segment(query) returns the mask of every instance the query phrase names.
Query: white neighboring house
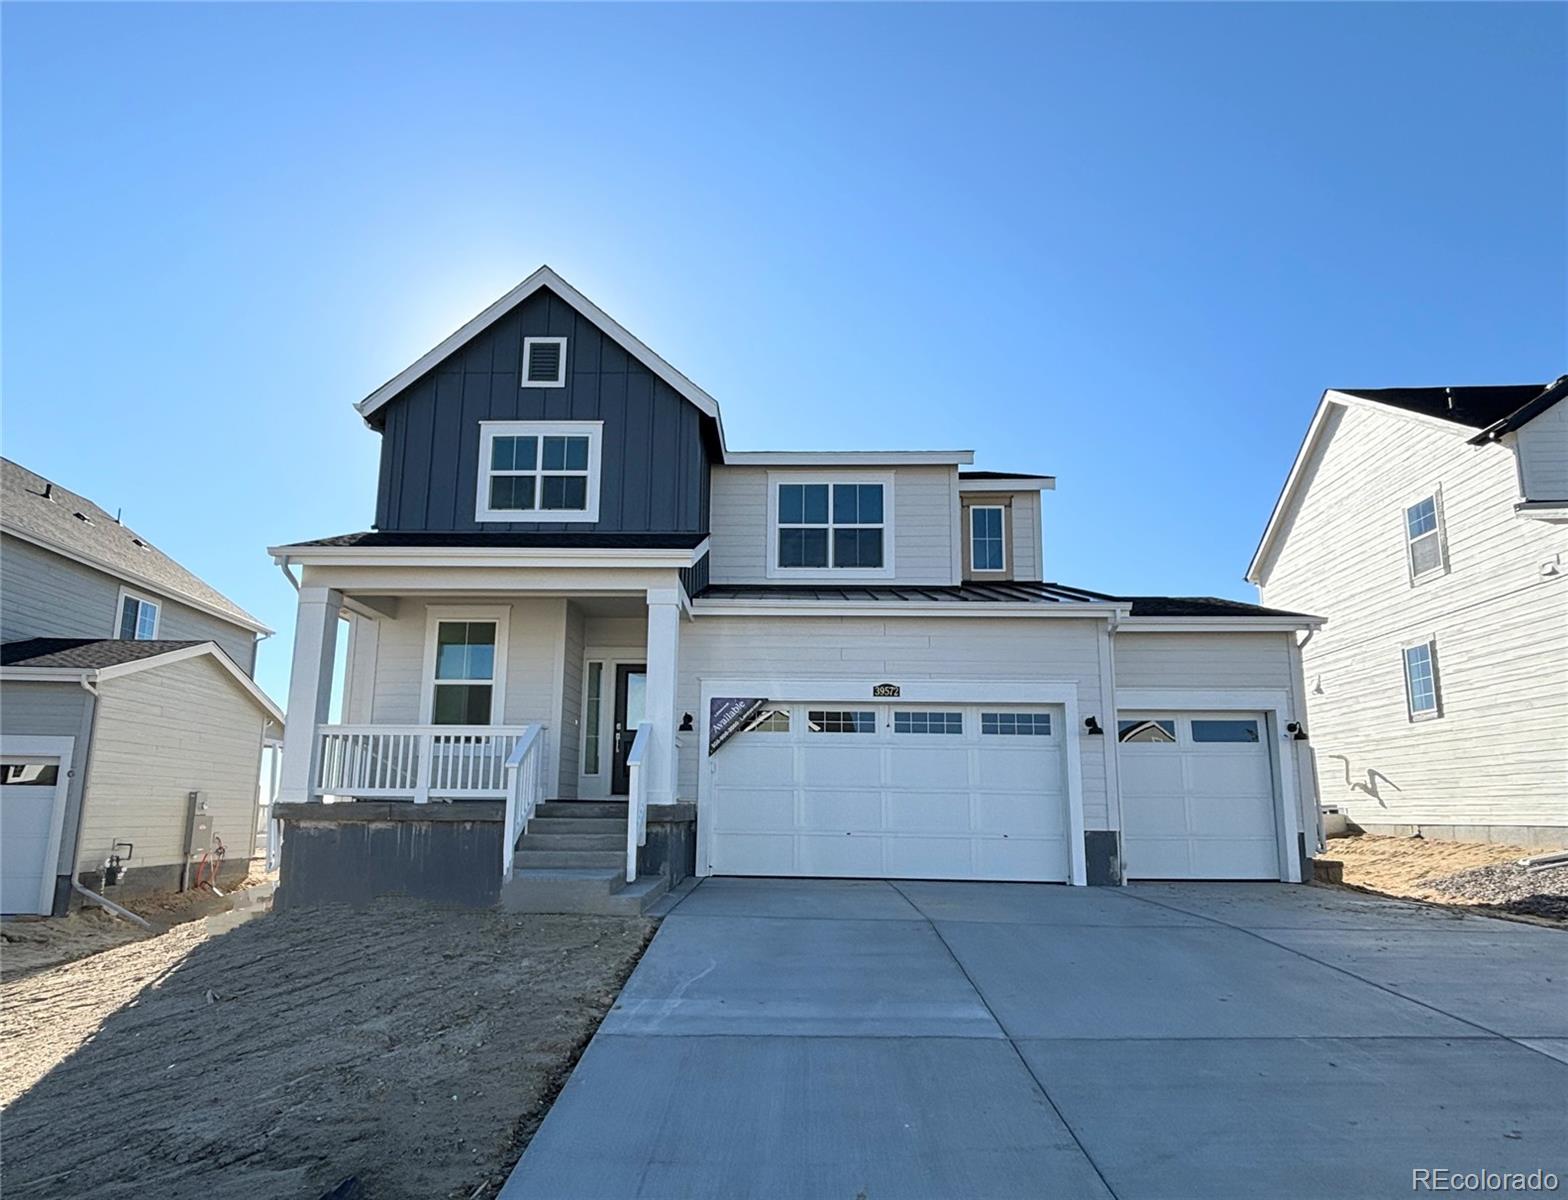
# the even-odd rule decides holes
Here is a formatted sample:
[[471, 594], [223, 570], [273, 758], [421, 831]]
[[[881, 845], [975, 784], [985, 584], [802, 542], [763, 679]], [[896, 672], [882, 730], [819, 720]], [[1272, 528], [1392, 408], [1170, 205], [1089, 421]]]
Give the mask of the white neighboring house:
[[1568, 845], [1568, 402], [1567, 375], [1548, 385], [1328, 391], [1324, 394], [1248, 572], [1264, 603], [1323, 614], [1329, 621], [1303, 644], [1310, 735], [1317, 750], [1322, 797], [1367, 831], [1557, 846]]
[[73, 878], [90, 888], [106, 887], [106, 864], [118, 892], [174, 890], [184, 878], [197, 805], [208, 822], [196, 834], [203, 850], [209, 832], [225, 846], [224, 880], [244, 874], [263, 849], [257, 842], [260, 764], [264, 743], [282, 738], [283, 714], [252, 680], [257, 642], [269, 629], [88, 499], [7, 460], [0, 459], [0, 913], [61, 915], [69, 905]]
[[[1311, 757], [1294, 731], [1304, 710], [1296, 637], [1317, 619], [1214, 598], [1116, 597], [1045, 581], [1040, 513], [1051, 476], [970, 470], [970, 450], [743, 452], [728, 447], [717, 402], [551, 270], [544, 267], [356, 406], [383, 448], [373, 529], [272, 547], [275, 560], [298, 575], [299, 603], [279, 815], [285, 826], [281, 902], [361, 898], [377, 886], [477, 904], [511, 893], [542, 907], [550, 887], [641, 872], [1102, 882], [1167, 877], [1301, 880], [1319, 840]], [[340, 726], [327, 719], [338, 620], [351, 626]], [[644, 816], [671, 829], [695, 819], [690, 843], [645, 837]]]

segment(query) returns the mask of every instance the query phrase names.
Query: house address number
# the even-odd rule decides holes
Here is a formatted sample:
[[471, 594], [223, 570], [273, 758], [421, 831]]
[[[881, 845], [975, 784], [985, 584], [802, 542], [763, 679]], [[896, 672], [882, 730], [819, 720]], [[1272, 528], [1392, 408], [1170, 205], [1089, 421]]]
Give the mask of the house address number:
[[874, 698], [898, 698], [901, 694], [901, 686], [890, 683], [882, 683], [873, 686], [871, 693]]

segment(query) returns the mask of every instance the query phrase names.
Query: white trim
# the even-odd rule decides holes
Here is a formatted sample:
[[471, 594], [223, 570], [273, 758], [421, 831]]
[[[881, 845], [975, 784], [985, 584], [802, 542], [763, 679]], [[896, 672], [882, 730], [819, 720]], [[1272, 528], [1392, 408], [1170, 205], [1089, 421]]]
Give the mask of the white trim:
[[208, 641], [129, 662], [101, 668], [51, 667], [30, 667], [22, 666], [0, 667], [0, 681], [64, 682], [93, 681], [106, 681], [209, 654], [251, 697], [282, 730], [284, 723], [284, 713], [256, 683], [216, 643]]
[[496, 627], [495, 648], [491, 684], [492, 690], [489, 725], [505, 725], [505, 704], [507, 685], [507, 641], [511, 617], [511, 606], [428, 605], [426, 609], [426, 625], [420, 700], [420, 725], [432, 725], [435, 680], [436, 638], [440, 622], [493, 622]]
[[[864, 580], [893, 578], [895, 570], [894, 475], [890, 472], [819, 472], [803, 473], [770, 471], [767, 475], [767, 547], [766, 574], [768, 578], [807, 581], [836, 581], [849, 584]], [[883, 533], [883, 565], [879, 568], [786, 568], [778, 566], [779, 528], [778, 496], [780, 487], [786, 485], [826, 485], [828, 489], [828, 524], [811, 526], [826, 529], [830, 562], [832, 553], [833, 533], [836, 528], [877, 528], [873, 523], [838, 526], [833, 521], [833, 489], [834, 484], [879, 485], [883, 488], [883, 520], [879, 526]]]
[[263, 635], [271, 635], [276, 631], [250, 617], [238, 615], [126, 569], [122, 566], [78, 551], [28, 531], [23, 531], [0, 521], [0, 532], [48, 550], [65, 558], [93, 568], [122, 581], [128, 580], [137, 587], [200, 611], [241, 628]]
[[[1407, 710], [1407, 719], [1412, 725], [1439, 719], [1443, 716], [1442, 694], [1435, 633], [1404, 642], [1400, 645], [1401, 671]], [[1409, 667], [1408, 652], [1416, 648], [1423, 648], [1427, 650], [1434, 706], [1430, 709], [1415, 710]]]
[[0, 735], [0, 756], [37, 757], [53, 757], [59, 760], [58, 776], [51, 813], [39, 892], [37, 914], [50, 915], [53, 909], [55, 885], [60, 873], [59, 857], [70, 786], [74, 773], [74, 759], [75, 737], [47, 737]]
[[1326, 618], [1304, 615], [1299, 617], [1291, 616], [1224, 617], [1128, 617], [1120, 623], [1119, 629], [1134, 633], [1174, 633], [1219, 632], [1245, 633], [1286, 632], [1304, 629], [1318, 629], [1328, 622]]
[[717, 402], [545, 264], [387, 382], [354, 406], [365, 419], [453, 352], [516, 308], [541, 288], [549, 288], [587, 318], [669, 386], [719, 424], [721, 459], [724, 442], [722, 420]]
[[965, 478], [960, 474], [957, 484], [960, 492], [994, 493], [1001, 494], [1016, 492], [1035, 492], [1047, 490], [1055, 490], [1056, 481], [1054, 476], [1043, 476], [995, 479]]
[[[567, 369], [567, 338], [563, 336], [547, 336], [543, 337], [525, 337], [523, 341], [520, 377], [520, 387], [560, 388], [565, 386]], [[557, 377], [550, 381], [533, 380], [528, 377], [532, 350], [534, 345], [553, 344], [559, 348], [557, 367]]]
[[914, 451], [769, 451], [727, 452], [723, 460], [725, 466], [804, 466], [825, 468], [934, 465], [966, 465], [973, 462], [974, 454], [972, 450]]
[[[692, 616], [876, 616], [886, 618], [940, 616], [958, 618], [991, 618], [1008, 617], [1098, 619], [1115, 621], [1129, 612], [1130, 604], [1123, 602], [1007, 602], [831, 600], [769, 598], [756, 600], [695, 600], [691, 606]], [[856, 583], [851, 572], [845, 572], [844, 585], [852, 587]], [[917, 591], [922, 584], [901, 584]]]
[[1081, 886], [1087, 884], [1084, 839], [1083, 790], [1079, 742], [1081, 734], [1076, 683], [1069, 681], [1002, 682], [991, 680], [913, 680], [901, 682], [901, 695], [895, 699], [870, 696], [874, 679], [819, 678], [815, 679], [702, 677], [700, 681], [700, 739], [691, 752], [699, 754], [697, 822], [698, 875], [711, 874], [714, 803], [712, 796], [712, 763], [707, 754], [712, 698], [717, 695], [765, 696], [771, 701], [791, 703], [818, 701], [828, 704], [920, 704], [931, 703], [1060, 705], [1063, 709], [1070, 876], [1071, 884]]
[[[597, 523], [599, 512], [603, 421], [506, 421], [479, 421], [475, 519], [480, 522], [529, 523]], [[489, 507], [489, 484], [495, 473], [490, 466], [493, 441], [498, 437], [537, 437], [535, 470], [506, 474], [531, 475], [535, 481], [535, 504], [541, 503], [544, 478], [548, 475], [583, 475], [586, 479], [585, 509], [565, 510], [536, 508], [525, 510], [494, 510]], [[587, 467], [583, 470], [546, 470], [543, 465], [543, 442], [546, 437], [586, 437], [588, 441]]]
[[[972, 504], [967, 507], [968, 538], [970, 575], [992, 575], [1005, 574], [1009, 568], [1008, 563], [1007, 544], [1009, 539], [1010, 523], [1008, 506], [993, 504]], [[993, 511], [1000, 514], [1000, 526], [998, 534], [998, 541], [1001, 547], [1002, 559], [1000, 567], [981, 568], [976, 564], [974, 554], [974, 543], [975, 539], [973, 526], [975, 513]]]
[[617, 669], [623, 665], [647, 665], [646, 634], [644, 642], [614, 646], [602, 644], [586, 647], [583, 656], [583, 676], [584, 716], [586, 716], [587, 688], [587, 663], [600, 662], [604, 664], [600, 703], [600, 772], [594, 776], [582, 772], [582, 749], [586, 734], [586, 721], [579, 727], [585, 734], [579, 738], [578, 771], [578, 799], [606, 799], [611, 797], [613, 784], [614, 716]]
[[710, 548], [706, 538], [694, 548], [620, 549], [593, 547], [473, 547], [431, 546], [385, 547], [286, 545], [268, 547], [268, 552], [279, 565], [291, 563], [369, 567], [467, 567], [603, 569], [608, 570], [664, 570], [694, 566]]
[[[1450, 570], [1441, 485], [1434, 484], [1411, 495], [1399, 508], [1399, 521], [1409, 582], [1414, 587], [1428, 580], [1448, 574]], [[1409, 510], [1429, 500], [1433, 503], [1434, 529], [1412, 538], [1409, 531]], [[1414, 545], [1418, 539], [1435, 536], [1438, 553], [1438, 564], [1418, 572], [1415, 565]]]
[[1167, 711], [1179, 716], [1182, 712], [1234, 711], [1265, 714], [1276, 803], [1276, 836], [1281, 882], [1301, 882], [1301, 865], [1297, 851], [1297, 837], [1302, 831], [1296, 796], [1296, 775], [1293, 738], [1286, 727], [1295, 718], [1287, 691], [1272, 689], [1248, 689], [1198, 690], [1175, 688], [1118, 688], [1105, 737], [1117, 737], [1116, 722], [1121, 711]]
[[[115, 608], [114, 624], [109, 636], [116, 640], [157, 640], [161, 617], [162, 603], [139, 591], [129, 588], [122, 584], [118, 590]], [[151, 606], [154, 612], [152, 633], [143, 639], [133, 631], [132, 639], [122, 639], [123, 611], [126, 599], [136, 600], [139, 605], [145, 604]], [[138, 611], [137, 625], [141, 624]]]

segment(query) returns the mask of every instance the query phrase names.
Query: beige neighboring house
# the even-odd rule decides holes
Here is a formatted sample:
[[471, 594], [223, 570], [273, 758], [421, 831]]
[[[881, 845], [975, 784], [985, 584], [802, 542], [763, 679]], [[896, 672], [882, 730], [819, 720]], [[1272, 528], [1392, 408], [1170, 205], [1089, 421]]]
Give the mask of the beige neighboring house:
[[0, 459], [0, 913], [61, 915], [70, 904], [72, 879], [114, 892], [174, 890], [217, 839], [225, 849], [223, 879], [242, 875], [264, 847], [258, 846], [259, 779], [263, 746], [282, 738], [283, 714], [252, 680], [257, 641], [272, 631], [94, 503], [8, 460]]
[[1267, 605], [1322, 614], [1328, 621], [1302, 643], [1310, 735], [1317, 754], [1321, 797], [1367, 831], [1557, 846], [1568, 845], [1568, 402], [1567, 375], [1548, 385], [1326, 391], [1248, 571]]

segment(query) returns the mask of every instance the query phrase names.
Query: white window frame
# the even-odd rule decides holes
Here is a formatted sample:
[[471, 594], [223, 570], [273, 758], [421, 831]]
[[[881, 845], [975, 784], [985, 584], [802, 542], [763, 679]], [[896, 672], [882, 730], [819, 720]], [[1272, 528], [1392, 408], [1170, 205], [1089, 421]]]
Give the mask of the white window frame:
[[[508, 634], [511, 614], [510, 606], [428, 606], [426, 612], [426, 630], [420, 701], [420, 725], [432, 725], [436, 682], [435, 673], [438, 629], [441, 622], [493, 622], [496, 627], [494, 662], [491, 684], [492, 692], [489, 725], [504, 725]], [[464, 683], [482, 683], [482, 680], [468, 680]], [[451, 726], [442, 728], [460, 729], [464, 726]]]
[[[971, 573], [977, 575], [983, 574], [990, 575], [1005, 573], [1008, 569], [1008, 529], [1007, 506], [999, 504], [968, 505], [969, 519], [969, 556]], [[982, 511], [995, 511], [1000, 514], [1000, 528], [999, 539], [1002, 550], [1002, 561], [1000, 566], [995, 568], [981, 568], [977, 563], [975, 557], [975, 545], [974, 514]]]
[[[1442, 694], [1435, 635], [1404, 643], [1401, 647], [1401, 670], [1404, 686], [1408, 721], [1415, 723], [1438, 719], [1442, 717]], [[1410, 672], [1409, 650], [1426, 648], [1431, 676], [1433, 704], [1431, 709], [1415, 710], [1414, 692]]]
[[[560, 388], [565, 386], [567, 365], [567, 338], [563, 336], [551, 336], [549, 337], [524, 337], [523, 344], [520, 387]], [[559, 348], [557, 379], [551, 381], [538, 381], [529, 379], [529, 370], [533, 346], [542, 344], [556, 344]]]
[[[1399, 519], [1408, 575], [1412, 586], [1447, 573], [1449, 569], [1448, 550], [1446, 540], [1446, 529], [1441, 486], [1434, 485], [1409, 498], [1400, 506]], [[1436, 524], [1434, 529], [1414, 539], [1409, 535], [1408, 510], [1427, 500], [1432, 500]], [[1415, 565], [1414, 547], [1417, 541], [1427, 537], [1435, 537], [1438, 550], [1438, 564], [1418, 572]]]
[[[769, 578], [848, 581], [893, 578], [895, 571], [894, 475], [887, 472], [809, 472], [771, 471], [767, 474], [767, 521], [766, 573]], [[784, 484], [829, 485], [828, 524], [820, 527], [828, 531], [829, 557], [831, 563], [834, 528], [881, 528], [883, 532], [883, 566], [879, 568], [848, 568], [824, 567], [785, 568], [778, 566], [779, 534], [779, 487]], [[883, 520], [881, 525], [852, 525], [835, 526], [832, 521], [832, 488], [833, 484], [879, 484], [883, 490]]]
[[[531, 523], [593, 523], [599, 519], [603, 421], [481, 421], [477, 465], [476, 520], [482, 522]], [[586, 506], [584, 510], [520, 509], [493, 510], [489, 506], [493, 441], [498, 437], [538, 437], [540, 441], [535, 471], [535, 504], [542, 500], [542, 480], [545, 475], [586, 474]], [[586, 472], [544, 471], [543, 466], [543, 439], [550, 436], [587, 437], [589, 442]], [[505, 474], [526, 474], [530, 472], [501, 472]]]
[[135, 636], [130, 640], [157, 640], [161, 624], [162, 602], [144, 593], [121, 585], [118, 591], [115, 607], [111, 637], [116, 640], [121, 640], [121, 626], [125, 601], [129, 599], [136, 600], [138, 604], [150, 606], [154, 612], [152, 633], [146, 638]]

